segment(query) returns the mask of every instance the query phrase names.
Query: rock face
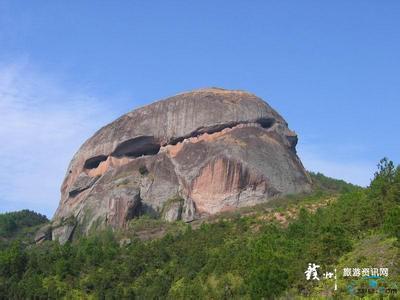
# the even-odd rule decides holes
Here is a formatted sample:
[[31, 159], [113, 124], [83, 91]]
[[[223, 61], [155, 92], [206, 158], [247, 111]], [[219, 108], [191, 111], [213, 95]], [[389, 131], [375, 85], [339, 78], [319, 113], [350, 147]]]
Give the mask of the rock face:
[[310, 191], [311, 187], [309, 178], [296, 154], [297, 135], [289, 130], [286, 121], [264, 101], [250, 93], [212, 88], [184, 93], [140, 108], [126, 114], [101, 129], [82, 145], [71, 161], [61, 188], [61, 201], [53, 219], [52, 238], [63, 242], [71, 239], [73, 235], [84, 235], [93, 230], [106, 227], [123, 228], [129, 220], [144, 213], [157, 215], [170, 221], [181, 219], [188, 222], [194, 219], [224, 211], [267, 201], [273, 197]]

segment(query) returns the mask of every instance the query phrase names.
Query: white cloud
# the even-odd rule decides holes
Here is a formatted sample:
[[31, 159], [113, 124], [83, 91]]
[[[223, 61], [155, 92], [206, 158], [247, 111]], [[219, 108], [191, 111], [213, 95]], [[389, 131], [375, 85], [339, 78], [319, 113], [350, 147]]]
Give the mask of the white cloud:
[[74, 153], [83, 142], [88, 137], [101, 126], [112, 120], [116, 115], [105, 102], [81, 92], [72, 90], [61, 82], [36, 70], [26, 63], [14, 63], [0, 66], [0, 212], [26, 208], [33, 209], [51, 216], [57, 207], [59, 199], [59, 189], [68, 164]]
[[[376, 162], [360, 160], [357, 157], [355, 149], [357, 149], [352, 145], [347, 146], [342, 145], [342, 150], [346, 149], [354, 154], [352, 158], [348, 159], [338, 159], [334, 157], [335, 149], [331, 149], [328, 151], [322, 147], [319, 147], [315, 145], [299, 145], [298, 149], [298, 153], [306, 169], [315, 172], [320, 172], [327, 176], [339, 179], [342, 179], [348, 182], [359, 185], [364, 187], [369, 185], [374, 173], [376, 170]], [[350, 153], [347, 154], [351, 157]]]

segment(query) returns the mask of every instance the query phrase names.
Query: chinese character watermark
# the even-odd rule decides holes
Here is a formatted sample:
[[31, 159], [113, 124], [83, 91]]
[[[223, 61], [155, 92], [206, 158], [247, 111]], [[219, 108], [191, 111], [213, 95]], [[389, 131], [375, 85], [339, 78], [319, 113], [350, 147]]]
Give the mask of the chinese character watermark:
[[387, 277], [389, 276], [389, 272], [388, 268], [375, 268], [377, 267], [371, 268], [360, 268], [356, 267], [352, 268], [346, 268], [343, 268], [343, 277], [363, 277], [374, 276]]
[[[342, 277], [345, 278], [357, 279], [358, 278], [365, 280], [369, 280], [370, 289], [376, 290], [380, 292], [384, 291], [393, 293], [393, 290], [397, 292], [397, 288], [388, 288], [382, 284], [384, 278], [389, 277], [389, 269], [384, 267], [361, 267], [346, 267], [342, 269]], [[334, 289], [336, 292], [338, 288], [337, 283], [337, 272], [336, 267], [333, 271], [331, 270], [324, 272], [321, 271], [321, 266], [315, 263], [309, 263], [307, 268], [304, 273], [307, 281], [316, 281], [318, 282], [322, 280], [334, 280]], [[356, 289], [354, 285], [350, 285], [350, 289], [353, 294], [355, 291], [362, 292], [364, 289]], [[381, 280], [380, 286], [378, 286], [377, 280]]]
[[307, 270], [304, 272], [306, 275], [306, 279], [309, 280], [317, 280], [319, 281], [318, 273], [317, 269], [321, 267], [320, 266], [315, 264], [316, 263], [309, 263]]
[[[321, 266], [314, 263], [309, 263], [308, 266], [307, 270], [304, 272], [306, 277], [306, 280], [315, 280], [320, 281], [319, 275], [318, 274], [318, 270], [320, 267]], [[326, 272], [322, 274], [322, 279], [325, 280], [334, 279], [335, 281], [334, 289], [336, 292], [337, 288], [337, 279], [336, 270], [335, 268], [333, 272]]]

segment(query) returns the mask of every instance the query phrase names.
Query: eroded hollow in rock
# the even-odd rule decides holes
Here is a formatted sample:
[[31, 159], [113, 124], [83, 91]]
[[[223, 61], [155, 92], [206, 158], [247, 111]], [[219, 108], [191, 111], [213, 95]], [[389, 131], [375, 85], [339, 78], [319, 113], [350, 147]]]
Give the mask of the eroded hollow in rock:
[[257, 120], [256, 123], [260, 124], [263, 128], [267, 129], [272, 127], [275, 123], [275, 119], [271, 118], [261, 118]]
[[143, 155], [156, 155], [159, 151], [161, 146], [153, 136], [141, 136], [136, 138], [130, 139], [121, 143], [117, 147], [111, 155], [118, 158], [126, 156], [129, 157], [139, 157]]
[[206, 127], [201, 127], [187, 135], [181, 137], [173, 138], [171, 140], [169, 144], [171, 145], [175, 145], [189, 138], [197, 137], [205, 133], [210, 134], [223, 131], [225, 129], [229, 128], [231, 129], [241, 124], [256, 123], [257, 123], [262, 127], [266, 129], [268, 129], [272, 127], [275, 123], [275, 119], [271, 118], [260, 118], [255, 121], [251, 122], [244, 121], [242, 122], [230, 122], [222, 124], [217, 124], [212, 126]]
[[[161, 147], [160, 143], [152, 136], [141, 136], [127, 140], [119, 144], [110, 156], [119, 158], [124, 157], [131, 157], [136, 158], [145, 155], [156, 155], [159, 151]], [[212, 126], [199, 128], [189, 134], [176, 138], [172, 138], [168, 144], [171, 145], [175, 145], [189, 138], [197, 137], [205, 133], [210, 134], [223, 131], [224, 129], [233, 128], [241, 124], [255, 123], [259, 124], [262, 128], [267, 129], [271, 128], [275, 123], [275, 119], [271, 118], [260, 118], [251, 122], [230, 122], [222, 124], [217, 124]], [[98, 167], [101, 162], [106, 160], [108, 156], [100, 155], [89, 159], [85, 162], [84, 167], [86, 169], [94, 169]]]
[[200, 136], [201, 135], [207, 133], [207, 134], [211, 134], [222, 131], [223, 130], [227, 128], [232, 128], [241, 123], [239, 122], [231, 122], [223, 124], [219, 124], [207, 127], [201, 127], [187, 135], [181, 137], [173, 138], [171, 140], [169, 144], [171, 145], [175, 145], [181, 142], [186, 139]]
[[107, 160], [107, 156], [104, 155], [100, 155], [95, 157], [90, 158], [85, 162], [84, 167], [86, 169], [94, 169], [98, 167], [101, 162]]

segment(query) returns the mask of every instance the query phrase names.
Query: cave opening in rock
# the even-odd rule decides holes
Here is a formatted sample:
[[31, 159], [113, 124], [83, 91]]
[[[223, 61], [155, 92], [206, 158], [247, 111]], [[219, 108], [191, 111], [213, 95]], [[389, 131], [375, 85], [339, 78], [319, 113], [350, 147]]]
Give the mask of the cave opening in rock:
[[90, 158], [85, 162], [84, 167], [86, 169], [94, 169], [98, 167], [100, 163], [106, 160], [107, 160], [107, 156], [103, 155], [98, 155], [100, 156], [97, 156]]
[[189, 137], [180, 137], [178, 138], [172, 138], [170, 142], [169, 141], [168, 145], [175, 145], [182, 142], [187, 138]]
[[229, 122], [227, 123], [214, 125], [209, 127], [198, 130], [197, 135], [205, 133], [210, 134], [211, 134], [222, 131], [225, 129], [230, 128], [232, 128], [240, 124], [240, 122]]
[[112, 154], [112, 156], [120, 158], [121, 157], [139, 157], [143, 155], [154, 155], [158, 153], [161, 147], [160, 145], [153, 136], [141, 136], [136, 138], [130, 139], [119, 144]]
[[257, 120], [257, 123], [261, 125], [262, 127], [266, 129], [271, 128], [274, 124], [275, 123], [275, 119], [271, 118], [261, 118]]
[[[172, 138], [170, 142], [168, 143], [171, 145], [175, 145], [179, 143], [188, 138], [197, 137], [205, 133], [210, 134], [223, 131], [225, 129], [229, 128], [233, 128], [238, 125], [241, 124], [246, 124], [250, 122], [244, 121], [241, 122], [230, 122], [222, 124], [217, 124], [212, 126], [199, 128], [187, 135], [180, 137], [176, 138]], [[275, 119], [271, 118], [259, 118], [254, 122], [259, 124], [262, 128], [268, 129], [272, 127], [275, 123]]]
[[207, 133], [207, 134], [211, 134], [222, 131], [223, 130], [227, 128], [232, 128], [241, 123], [239, 122], [228, 122], [230, 123], [219, 124], [207, 127], [201, 127], [187, 135], [180, 137], [176, 138], [172, 138], [169, 144], [171, 145], [175, 145], [181, 142], [186, 139], [200, 136], [201, 135]]

